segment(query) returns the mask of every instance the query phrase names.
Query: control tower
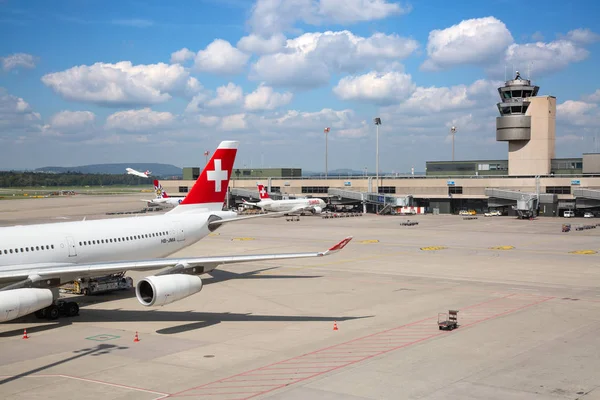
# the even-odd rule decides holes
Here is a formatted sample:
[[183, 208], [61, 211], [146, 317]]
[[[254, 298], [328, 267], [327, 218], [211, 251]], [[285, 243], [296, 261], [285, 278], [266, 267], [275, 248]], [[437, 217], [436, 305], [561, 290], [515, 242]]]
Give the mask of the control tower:
[[556, 98], [552, 96], [538, 96], [539, 86], [532, 86], [530, 80], [522, 78], [517, 70], [516, 77], [512, 80], [506, 81], [504, 86], [497, 89], [502, 101], [497, 106], [501, 116], [496, 118], [496, 141], [508, 141], [508, 163], [509, 175], [549, 175], [551, 171], [551, 161], [555, 156], [555, 132]]

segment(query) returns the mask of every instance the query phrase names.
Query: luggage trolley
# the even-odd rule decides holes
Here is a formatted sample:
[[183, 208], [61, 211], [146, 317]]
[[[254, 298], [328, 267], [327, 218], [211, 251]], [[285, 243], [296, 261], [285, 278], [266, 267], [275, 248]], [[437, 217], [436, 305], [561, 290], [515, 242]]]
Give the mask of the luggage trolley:
[[438, 324], [439, 330], [447, 330], [451, 331], [459, 326], [457, 320], [458, 310], [448, 310], [448, 314], [444, 313], [438, 313]]

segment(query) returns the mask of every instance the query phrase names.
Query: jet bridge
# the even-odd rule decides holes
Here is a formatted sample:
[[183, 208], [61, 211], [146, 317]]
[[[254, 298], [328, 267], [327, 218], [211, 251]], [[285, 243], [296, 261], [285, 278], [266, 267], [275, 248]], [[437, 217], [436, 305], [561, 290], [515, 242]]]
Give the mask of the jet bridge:
[[345, 202], [350, 203], [354, 202], [363, 204], [365, 209], [367, 204], [385, 207], [381, 211], [389, 212], [392, 208], [399, 207], [412, 206], [413, 200], [413, 195], [401, 196], [401, 197], [392, 195], [368, 192], [360, 192], [351, 190], [334, 188], [329, 188], [328, 193], [332, 201]]
[[572, 194], [575, 198], [576, 207], [580, 209], [600, 207], [600, 190], [595, 189], [581, 188], [573, 188]]
[[488, 207], [498, 207], [511, 206], [513, 210], [515, 210], [520, 217], [527, 218], [536, 215], [541, 203], [542, 204], [549, 204], [553, 205], [557, 203], [557, 197], [555, 194], [539, 193], [524, 192], [516, 190], [493, 188], [485, 188], [485, 195], [488, 196]]

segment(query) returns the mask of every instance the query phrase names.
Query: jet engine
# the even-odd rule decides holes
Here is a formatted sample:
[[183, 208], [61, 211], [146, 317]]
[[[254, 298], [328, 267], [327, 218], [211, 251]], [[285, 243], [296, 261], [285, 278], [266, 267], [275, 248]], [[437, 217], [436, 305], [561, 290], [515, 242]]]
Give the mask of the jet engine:
[[29, 288], [21, 288], [12, 290], [0, 291], [0, 322], [9, 321], [35, 312], [53, 304], [54, 297], [51, 289]]
[[317, 206], [313, 207], [313, 212], [316, 214], [320, 214], [322, 212], [322, 208]]
[[141, 279], [136, 286], [136, 295], [139, 302], [145, 306], [161, 306], [175, 302], [201, 291], [203, 286], [201, 278], [196, 275], [176, 274], [171, 275], [151, 276]]

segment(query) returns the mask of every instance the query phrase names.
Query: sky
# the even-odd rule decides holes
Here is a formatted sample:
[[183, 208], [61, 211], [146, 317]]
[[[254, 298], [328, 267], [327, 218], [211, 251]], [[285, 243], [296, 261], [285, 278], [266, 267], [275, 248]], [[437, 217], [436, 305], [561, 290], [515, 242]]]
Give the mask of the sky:
[[375, 170], [377, 133], [373, 118], [379, 117], [379, 169], [390, 172], [424, 171], [426, 161], [451, 160], [451, 126], [456, 126], [455, 159], [507, 159], [507, 143], [495, 141], [496, 103], [500, 101], [497, 89], [518, 70], [540, 88], [539, 94], [557, 97], [557, 157], [577, 157], [600, 148], [600, 28], [596, 28], [600, 2], [583, 0], [568, 2], [550, 0], [519, 2], [500, 0], [450, 2], [438, 0], [399, 2], [388, 0], [88, 0], [36, 1], [0, 0], [0, 129], [0, 170], [122, 162], [159, 162], [181, 166], [204, 166], [204, 151], [213, 151], [221, 140], [240, 140], [236, 168], [294, 167], [317, 172], [324, 172], [326, 138], [328, 169]]

